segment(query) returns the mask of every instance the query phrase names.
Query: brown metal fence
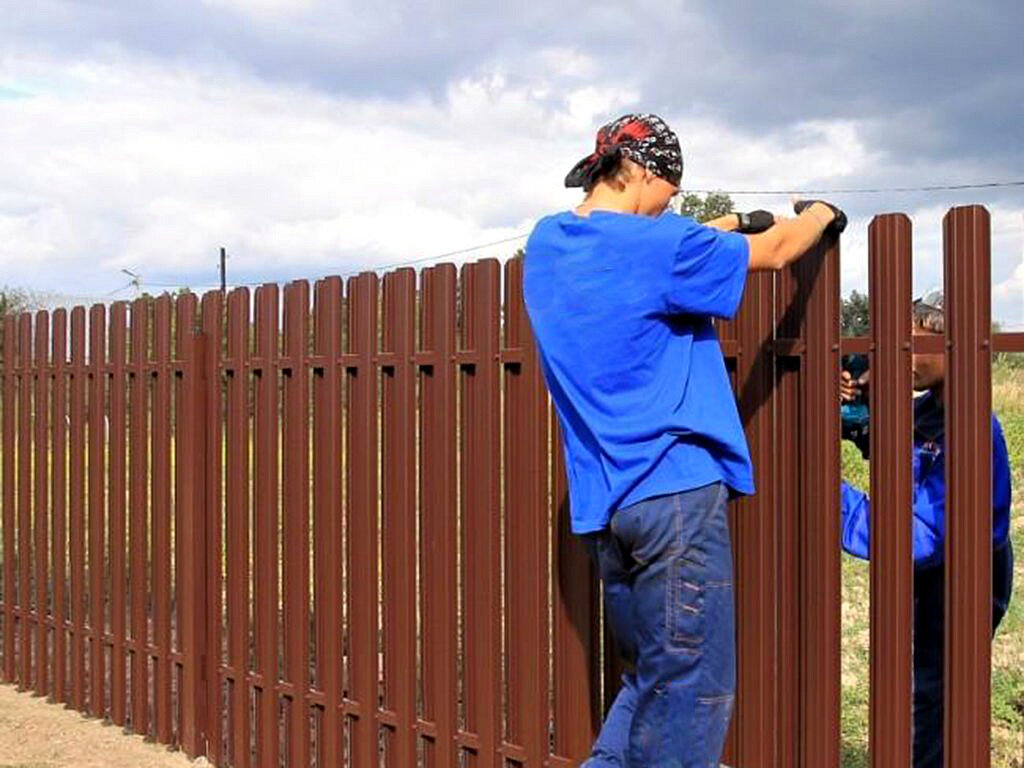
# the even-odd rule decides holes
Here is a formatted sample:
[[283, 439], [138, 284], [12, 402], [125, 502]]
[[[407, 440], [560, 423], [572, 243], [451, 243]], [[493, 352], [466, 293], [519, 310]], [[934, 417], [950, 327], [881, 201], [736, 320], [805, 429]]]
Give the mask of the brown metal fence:
[[[146, 300], [4, 319], [0, 397], [2, 561], [2, 679], [224, 766], [567, 768], [585, 758], [618, 676], [590, 563], [568, 531], [561, 452], [522, 301], [519, 260], [390, 272], [277, 287]], [[872, 337], [839, 340], [839, 245], [819, 248], [786, 273], [750, 277], [741, 314], [719, 329], [755, 461], [759, 493], [736, 503], [732, 514], [738, 606], [739, 692], [725, 760], [734, 766], [839, 766], [840, 749], [839, 361], [841, 352], [868, 352], [872, 368], [872, 435], [874, 534], [871, 580], [871, 764], [904, 767], [910, 763], [911, 561], [911, 352], [948, 350], [948, 528], [948, 766], [989, 765], [990, 383], [991, 351], [1024, 351], [1024, 337], [990, 334], [989, 215], [977, 206], [953, 209], [945, 219], [946, 339], [910, 338], [911, 230], [901, 213], [876, 217], [869, 232]]]

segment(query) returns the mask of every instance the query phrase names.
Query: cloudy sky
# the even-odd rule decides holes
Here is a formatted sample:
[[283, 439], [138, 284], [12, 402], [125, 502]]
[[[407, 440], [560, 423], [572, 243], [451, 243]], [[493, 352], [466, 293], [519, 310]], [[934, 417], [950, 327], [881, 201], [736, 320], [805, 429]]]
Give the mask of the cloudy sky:
[[[345, 0], [35, 0], [5, 6], [0, 29], [0, 283], [66, 296], [131, 298], [123, 268], [137, 272], [151, 291], [184, 284], [199, 289], [217, 283], [217, 248], [228, 248], [230, 283], [321, 276], [429, 258], [493, 242], [454, 259], [510, 255], [539, 215], [574, 204], [577, 195], [560, 184], [568, 168], [591, 148], [596, 125], [627, 111], [658, 111], [681, 134], [686, 162], [684, 188], [735, 190], [906, 187], [1024, 180], [1024, 13], [1018, 0], [861, 0], [761, 3], [727, 0], [603, 2], [469, 2], [352, 3]], [[1024, 186], [965, 191], [831, 195], [853, 218], [844, 243], [843, 291], [866, 286], [866, 228], [872, 214], [902, 209], [915, 220], [915, 285], [919, 291], [941, 283], [941, 216], [952, 205], [980, 201], [993, 211], [994, 315], [1008, 325], [1024, 325]], [[787, 195], [734, 195], [738, 207], [786, 210]]]

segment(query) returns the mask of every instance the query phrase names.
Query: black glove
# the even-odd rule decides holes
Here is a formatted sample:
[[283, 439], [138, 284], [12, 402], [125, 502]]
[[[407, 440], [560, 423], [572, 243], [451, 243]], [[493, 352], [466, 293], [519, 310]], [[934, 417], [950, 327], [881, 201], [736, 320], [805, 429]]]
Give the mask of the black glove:
[[756, 210], [751, 212], [737, 212], [739, 223], [739, 227], [734, 231], [745, 234], [755, 234], [765, 231], [774, 225], [775, 221], [774, 216], [771, 212], [764, 210]]
[[826, 232], [836, 235], [840, 234], [846, 228], [847, 222], [847, 218], [844, 212], [836, 206], [823, 200], [799, 200], [794, 203], [794, 211], [798, 215], [808, 207], [815, 203], [821, 203], [829, 207], [836, 216], [825, 229]]

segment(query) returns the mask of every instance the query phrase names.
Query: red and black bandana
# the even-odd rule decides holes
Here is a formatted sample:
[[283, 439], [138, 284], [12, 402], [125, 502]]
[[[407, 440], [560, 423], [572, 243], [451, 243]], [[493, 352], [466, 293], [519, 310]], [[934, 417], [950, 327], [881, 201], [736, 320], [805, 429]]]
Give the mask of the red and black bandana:
[[637, 163], [656, 175], [677, 186], [681, 182], [683, 163], [678, 137], [659, 116], [651, 114], [627, 114], [601, 127], [598, 131], [594, 153], [578, 162], [565, 178], [565, 187], [579, 187], [586, 186], [614, 164], [621, 157], [625, 157]]

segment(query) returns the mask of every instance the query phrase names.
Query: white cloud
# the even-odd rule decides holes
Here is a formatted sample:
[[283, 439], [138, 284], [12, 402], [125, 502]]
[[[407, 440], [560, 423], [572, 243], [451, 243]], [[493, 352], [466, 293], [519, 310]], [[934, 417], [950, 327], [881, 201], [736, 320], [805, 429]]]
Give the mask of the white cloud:
[[314, 0], [201, 0], [204, 5], [227, 8], [248, 15], [253, 15], [258, 17], [279, 16], [290, 16], [302, 13], [311, 9], [315, 4]]
[[[131, 268], [153, 282], [214, 283], [217, 249], [224, 244], [231, 254], [229, 276], [253, 280], [319, 275], [411, 260], [506, 238], [528, 231], [537, 216], [574, 204], [578, 193], [561, 187], [566, 170], [592, 147], [596, 124], [643, 105], [628, 72], [621, 80], [585, 81], [593, 62], [573, 48], [546, 48], [532, 55], [514, 77], [492, 66], [450, 83], [443, 93], [390, 100], [331, 94], [201, 65], [160, 63], [108, 49], [92, 58], [72, 60], [9, 52], [0, 59], [0, 82], [20, 96], [0, 100], [0, 264], [7, 282], [60, 293], [103, 294], [124, 284], [121, 268]], [[840, 187], [881, 162], [856, 121], [812, 121], [754, 136], [680, 110], [664, 114], [680, 135], [686, 159], [684, 186], [691, 188], [777, 188], [826, 181]], [[1019, 218], [1003, 226], [1010, 212], [997, 212], [997, 303], [1009, 313], [1022, 287]], [[915, 279], [936, 276], [940, 209], [914, 212], [919, 257], [915, 262]], [[844, 240], [844, 289], [866, 285], [866, 219], [854, 218]], [[736, 197], [738, 206], [787, 210], [788, 198]], [[511, 254], [517, 242], [483, 249], [461, 258]]]

